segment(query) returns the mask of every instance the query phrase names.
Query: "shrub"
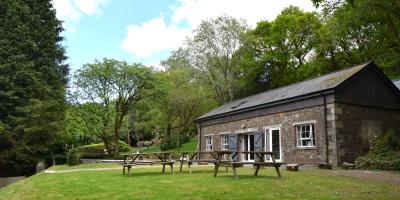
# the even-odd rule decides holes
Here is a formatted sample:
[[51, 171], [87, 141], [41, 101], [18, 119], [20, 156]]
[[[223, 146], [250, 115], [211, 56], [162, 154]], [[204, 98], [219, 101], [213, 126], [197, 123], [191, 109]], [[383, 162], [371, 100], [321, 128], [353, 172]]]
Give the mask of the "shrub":
[[371, 143], [371, 148], [367, 155], [361, 156], [357, 158], [355, 163], [357, 168], [366, 169], [375, 169], [396, 170], [400, 170], [400, 140], [398, 136], [396, 136], [394, 130], [388, 130], [385, 134], [379, 137]]
[[[182, 144], [190, 140], [190, 137], [189, 137], [185, 135], [183, 136], [178, 134], [174, 134], [166, 138], [163, 139], [165, 140], [162, 140], [160, 147], [161, 150], [164, 151], [178, 147], [180, 147], [181, 147]], [[178, 144], [178, 146], [177, 146], [177, 142]], [[176, 141], [180, 141], [178, 142]]]
[[77, 148], [73, 148], [69, 150], [67, 157], [67, 163], [70, 167], [71, 166], [79, 165], [80, 161], [80, 153], [78, 149]]
[[62, 165], [67, 163], [67, 156], [66, 158], [65, 154], [55, 154], [54, 157], [55, 163], [58, 165]]
[[125, 142], [120, 140], [119, 143], [119, 152], [129, 152], [133, 149]]

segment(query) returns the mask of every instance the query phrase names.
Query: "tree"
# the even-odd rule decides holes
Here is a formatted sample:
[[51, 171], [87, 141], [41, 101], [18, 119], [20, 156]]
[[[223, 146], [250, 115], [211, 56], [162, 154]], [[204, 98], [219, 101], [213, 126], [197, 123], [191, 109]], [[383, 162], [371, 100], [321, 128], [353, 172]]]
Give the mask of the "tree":
[[55, 12], [50, 1], [40, 0], [27, 1], [23, 0], [5, 0], [0, 2], [0, 100], [0, 176], [28, 175], [33, 173], [37, 162], [49, 157], [52, 145], [57, 142], [58, 137], [64, 130], [65, 93], [68, 71], [68, 66], [63, 63], [66, 58], [64, 54], [64, 49], [61, 43], [63, 38], [59, 35], [63, 30], [60, 21], [56, 19]]
[[234, 93], [238, 86], [236, 79], [239, 73], [238, 59], [235, 53], [240, 48], [241, 39], [247, 28], [245, 23], [237, 21], [236, 19], [226, 16], [221, 16], [217, 18], [204, 21], [194, 30], [194, 35], [193, 39], [188, 39], [186, 43], [188, 55], [188, 59], [191, 65], [201, 72], [203, 78], [214, 91], [213, 97], [221, 104], [225, 103], [234, 99]]
[[113, 152], [112, 143], [111, 144], [113, 132], [111, 128], [113, 117], [115, 117], [115, 107], [113, 101], [113, 99], [116, 94], [112, 84], [114, 79], [113, 75], [115, 70], [114, 66], [117, 61], [105, 59], [101, 62], [96, 60], [94, 64], [85, 64], [82, 68], [78, 70], [74, 76], [74, 88], [71, 89], [70, 94], [70, 99], [75, 107], [75, 111], [83, 121], [87, 130], [92, 134], [102, 140], [108, 152]]
[[119, 146], [120, 131], [124, 118], [128, 113], [131, 108], [141, 100], [148, 98], [154, 95], [156, 93], [153, 93], [156, 83], [156, 78], [152, 70], [140, 64], [136, 64], [130, 65], [123, 61], [123, 62], [112, 60], [105, 61], [113, 63], [113, 70], [112, 85], [116, 94], [115, 107], [115, 111], [116, 111], [114, 124], [115, 142], [115, 149], [114, 153], [115, 157], [118, 154]]
[[[69, 105], [67, 112], [69, 121], [67, 132], [70, 135], [77, 136], [81, 139], [86, 138], [87, 141], [98, 141], [99, 140], [104, 143], [105, 148], [109, 153], [113, 152], [113, 126], [112, 119], [115, 114], [114, 110], [111, 106], [110, 112], [107, 113], [105, 108], [100, 104], [93, 102], [87, 102], [80, 104], [73, 104]], [[98, 139], [94, 140], [92, 138]]]
[[84, 138], [88, 138], [91, 136], [90, 133], [86, 127], [84, 122], [81, 117], [81, 116], [78, 111], [78, 107], [72, 104], [68, 104], [67, 107], [65, 115], [65, 134], [63, 134], [63, 138], [61, 140], [65, 144], [62, 146], [69, 147], [76, 147], [82, 145], [82, 139]]
[[399, 57], [400, 49], [400, 15], [398, 11], [400, 8], [400, 3], [396, 0], [381, 1], [377, 0], [334, 0], [330, 1], [324, 0], [312, 0], [315, 4], [322, 7], [324, 11], [326, 24], [326, 29], [331, 37], [327, 41], [333, 45], [328, 51], [321, 47], [319, 61], [323, 61], [325, 55], [329, 54], [335, 56], [328, 56], [325, 60], [330, 60], [335, 63], [341, 63], [338, 65], [349, 65], [358, 63], [369, 60], [374, 60], [389, 77], [395, 78], [400, 76], [400, 61]]
[[[152, 90], [156, 84], [156, 80], [152, 69], [146, 67], [140, 64], [129, 64], [124, 61], [104, 58], [101, 62], [96, 60], [94, 64], [85, 64], [82, 69], [78, 69], [75, 79], [76, 88], [73, 96], [78, 97], [74, 102], [80, 106], [80, 110], [84, 111], [81, 115], [86, 123], [88, 128], [98, 137], [102, 140], [108, 149], [110, 144], [109, 133], [109, 126], [113, 123], [114, 134], [113, 151], [115, 157], [119, 151], [120, 131], [125, 117], [133, 106], [141, 100], [149, 97], [154, 94]], [[100, 127], [96, 123], [99, 119], [101, 123]], [[81, 105], [81, 102], [86, 103]]]
[[[307, 63], [312, 56], [317, 39], [317, 30], [321, 27], [321, 22], [316, 13], [310, 12], [305, 12], [296, 7], [290, 6], [282, 11], [275, 20], [270, 22], [266, 21], [262, 21], [258, 23], [256, 28], [247, 33], [245, 43], [242, 49], [244, 55], [248, 55], [242, 61], [243, 65], [242, 68], [244, 73], [242, 79], [248, 79], [253, 80], [261, 77], [266, 86], [265, 89], [270, 88], [274, 88], [294, 82], [309, 77], [312, 71]], [[251, 73], [255, 71], [258, 73]]]
[[193, 120], [211, 108], [216, 106], [217, 102], [211, 98], [209, 98], [213, 93], [209, 86], [201, 78], [202, 73], [195, 68], [192, 67], [186, 49], [181, 48], [172, 52], [169, 58], [161, 62], [166, 71], [158, 75], [163, 77], [164, 86], [162, 86], [166, 92], [162, 99], [159, 99], [159, 107], [161, 131], [164, 133], [164, 143], [171, 138], [176, 139], [176, 147], [179, 147], [180, 143], [180, 139], [186, 138], [196, 133], [196, 127]]

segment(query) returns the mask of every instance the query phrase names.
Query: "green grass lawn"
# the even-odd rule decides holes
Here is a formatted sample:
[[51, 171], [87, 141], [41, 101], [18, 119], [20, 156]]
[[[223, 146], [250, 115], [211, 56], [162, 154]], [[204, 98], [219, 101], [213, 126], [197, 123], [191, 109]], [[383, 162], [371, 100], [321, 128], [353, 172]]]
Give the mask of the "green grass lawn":
[[86, 169], [101, 168], [111, 168], [120, 167], [121, 165], [117, 163], [93, 163], [91, 164], [82, 164], [77, 166], [59, 165], [54, 166], [48, 169], [49, 170], [53, 171], [70, 170]]
[[[313, 169], [296, 172], [282, 171], [283, 178], [278, 178], [272, 169], [261, 170], [259, 177], [253, 177], [253, 168], [239, 168], [238, 172], [240, 176], [239, 180], [234, 179], [231, 172], [225, 173], [224, 169], [220, 172], [218, 177], [214, 179], [211, 166], [195, 167], [192, 174], [188, 174], [187, 169], [181, 173], [177, 172], [173, 175], [161, 173], [161, 167], [155, 166], [146, 168], [134, 168], [132, 177], [122, 176], [121, 169], [102, 171], [88, 171], [48, 174], [40, 173], [21, 181], [0, 190], [0, 199], [119, 199], [380, 199], [400, 199], [400, 189], [399, 185], [376, 181], [339, 176], [335, 176], [335, 171]], [[82, 165], [73, 169], [93, 167], [108, 167], [113, 164], [96, 164], [92, 165]], [[69, 168], [64, 166], [57, 170]]]
[[[189, 140], [189, 142], [182, 144], [182, 146], [178, 148], [175, 148], [167, 151], [169, 151], [178, 153], [183, 152], [192, 152], [196, 151], [197, 145], [197, 138], [193, 138]], [[159, 152], [161, 151], [159, 146], [155, 145], [156, 146], [138, 148], [135, 148], [134, 151], [138, 150], [140, 152], [146, 153], [155, 152]]]

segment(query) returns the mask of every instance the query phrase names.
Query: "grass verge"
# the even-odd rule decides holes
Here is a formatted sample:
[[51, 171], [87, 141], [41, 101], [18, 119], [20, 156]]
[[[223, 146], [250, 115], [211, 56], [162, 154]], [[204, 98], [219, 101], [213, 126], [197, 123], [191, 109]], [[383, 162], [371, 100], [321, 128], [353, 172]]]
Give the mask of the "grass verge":
[[[225, 173], [223, 168], [217, 178], [213, 178], [213, 167], [195, 167], [193, 174], [188, 174], [186, 167], [182, 173], [177, 172], [173, 175], [161, 173], [161, 167], [143, 168], [134, 168], [132, 177], [122, 176], [121, 169], [102, 171], [87, 171], [49, 174], [41, 173], [16, 183], [0, 190], [0, 199], [123, 199], [397, 199], [400, 195], [400, 189], [399, 185], [385, 183], [351, 177], [335, 176], [335, 170], [331, 171], [315, 169], [297, 172], [282, 171], [283, 178], [278, 178], [273, 169], [261, 170], [258, 177], [253, 176], [254, 170], [250, 168], [240, 168], [238, 172], [240, 176], [239, 180], [234, 179], [231, 172]], [[109, 165], [101, 164], [100, 168]], [[87, 168], [82, 164], [79, 168]]]

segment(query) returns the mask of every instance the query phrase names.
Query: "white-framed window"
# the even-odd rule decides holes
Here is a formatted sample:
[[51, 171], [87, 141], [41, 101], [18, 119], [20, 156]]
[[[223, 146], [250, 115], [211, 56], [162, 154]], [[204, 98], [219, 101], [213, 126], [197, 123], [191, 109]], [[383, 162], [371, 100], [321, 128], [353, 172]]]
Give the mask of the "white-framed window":
[[227, 150], [229, 149], [228, 142], [228, 135], [225, 134], [220, 136], [221, 144], [221, 150]]
[[213, 149], [213, 139], [212, 135], [207, 135], [206, 137], [205, 135], [206, 143], [206, 151], [212, 151]]
[[295, 125], [295, 129], [297, 141], [297, 147], [314, 147], [315, 145], [314, 125], [315, 124], [302, 124], [300, 125]]

